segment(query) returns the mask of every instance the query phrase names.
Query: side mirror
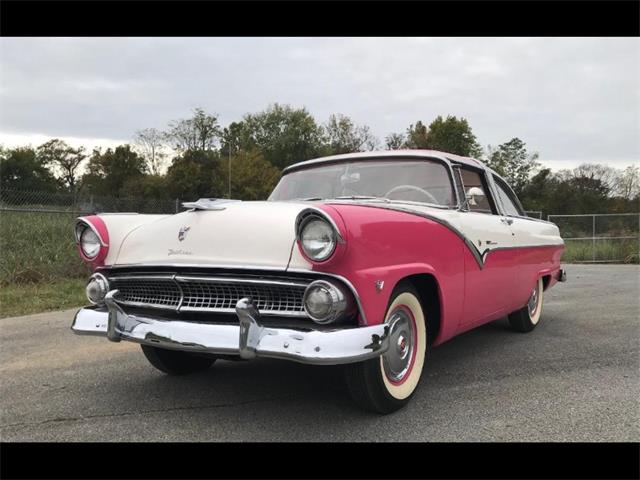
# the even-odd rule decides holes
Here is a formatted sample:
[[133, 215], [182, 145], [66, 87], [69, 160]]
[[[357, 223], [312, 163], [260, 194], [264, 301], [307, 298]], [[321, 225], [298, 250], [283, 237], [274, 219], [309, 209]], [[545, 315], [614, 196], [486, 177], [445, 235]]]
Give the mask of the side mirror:
[[469, 205], [475, 206], [477, 205], [476, 198], [476, 197], [480, 200], [481, 200], [485, 197], [485, 193], [484, 192], [481, 188], [477, 187], [472, 187], [466, 192], [466, 196]]

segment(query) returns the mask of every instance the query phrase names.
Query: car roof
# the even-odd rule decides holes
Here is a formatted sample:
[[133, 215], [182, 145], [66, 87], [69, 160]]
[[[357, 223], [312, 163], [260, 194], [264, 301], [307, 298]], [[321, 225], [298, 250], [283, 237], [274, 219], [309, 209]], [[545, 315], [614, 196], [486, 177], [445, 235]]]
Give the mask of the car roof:
[[487, 167], [480, 161], [470, 157], [466, 157], [435, 150], [409, 149], [403, 149], [399, 150], [390, 150], [352, 153], [329, 156], [317, 158], [293, 164], [287, 167], [283, 171], [283, 175], [296, 170], [303, 169], [309, 166], [325, 163], [338, 163], [343, 161], [371, 159], [406, 159], [407, 157], [420, 158], [435, 158], [447, 161], [452, 161], [478, 168], [487, 169]]

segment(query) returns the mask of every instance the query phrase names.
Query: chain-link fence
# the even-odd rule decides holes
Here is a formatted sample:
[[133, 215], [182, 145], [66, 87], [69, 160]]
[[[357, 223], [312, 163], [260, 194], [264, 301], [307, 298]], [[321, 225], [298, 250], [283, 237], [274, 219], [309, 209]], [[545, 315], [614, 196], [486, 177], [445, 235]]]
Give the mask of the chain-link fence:
[[624, 213], [622, 214], [594, 214], [572, 215], [549, 215], [548, 220], [556, 224], [559, 228], [566, 245], [566, 250], [563, 256], [563, 261], [570, 262], [583, 262], [587, 263], [610, 262], [638, 263], [640, 248], [640, 213]]
[[[182, 201], [178, 199], [154, 199], [130, 197], [125, 198], [9, 190], [0, 190], [0, 284], [37, 282], [86, 277], [87, 271], [77, 252], [73, 239], [73, 227], [75, 218], [80, 215], [103, 212], [129, 212], [171, 214], [182, 210]], [[639, 238], [639, 214], [618, 214], [614, 215], [549, 215], [548, 219], [558, 225], [567, 247], [562, 260], [566, 262], [638, 262]], [[542, 212], [528, 211], [528, 215], [535, 218], [542, 218]]]
[[177, 213], [181, 208], [181, 199], [159, 199], [136, 197], [116, 197], [98, 196], [82, 193], [73, 194], [3, 189], [0, 193], [0, 210], [13, 211], [59, 213], [76, 213], [81, 214], [105, 212], [169, 213]]
[[73, 238], [73, 228], [75, 217], [82, 215], [104, 212], [130, 212], [164, 214], [171, 214], [182, 210], [181, 199], [155, 199], [132, 197], [109, 197], [84, 194], [71, 194], [3, 189], [0, 193], [0, 285], [19, 283], [32, 283], [52, 281], [60, 279], [84, 278], [88, 273], [76, 250]]

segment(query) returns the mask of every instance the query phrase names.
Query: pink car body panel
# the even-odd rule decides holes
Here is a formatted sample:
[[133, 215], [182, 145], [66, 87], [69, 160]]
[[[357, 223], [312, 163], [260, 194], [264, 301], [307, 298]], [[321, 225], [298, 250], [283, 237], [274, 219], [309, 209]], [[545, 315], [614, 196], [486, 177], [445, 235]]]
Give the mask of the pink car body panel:
[[[423, 274], [432, 275], [437, 282], [441, 313], [440, 330], [433, 344], [439, 344], [462, 332], [501, 317], [524, 306], [536, 281], [542, 276], [550, 276], [548, 287], [554, 284], [560, 268], [560, 257], [564, 247], [560, 245], [499, 249], [489, 252], [480, 266], [470, 247], [455, 231], [436, 221], [406, 212], [344, 204], [332, 204], [318, 207], [333, 219], [345, 241], [327, 262], [312, 262], [312, 271], [341, 275], [351, 282], [358, 293], [365, 318], [360, 317], [360, 324], [374, 325], [383, 322], [393, 288], [402, 279], [412, 275]], [[385, 283], [380, 291], [375, 284], [381, 280]]]

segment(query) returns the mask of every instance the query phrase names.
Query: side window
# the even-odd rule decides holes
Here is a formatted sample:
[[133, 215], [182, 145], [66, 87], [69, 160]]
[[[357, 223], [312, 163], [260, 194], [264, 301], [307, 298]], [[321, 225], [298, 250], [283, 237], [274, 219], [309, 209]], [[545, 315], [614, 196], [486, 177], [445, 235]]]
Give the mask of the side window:
[[490, 196], [491, 195], [485, 181], [484, 176], [477, 171], [461, 167], [460, 171], [462, 179], [464, 193], [467, 192], [471, 187], [478, 187], [486, 194], [480, 198], [476, 197], [475, 201], [476, 205], [469, 205], [469, 210], [474, 212], [491, 214], [496, 212], [492, 205], [492, 202]]
[[524, 212], [520, 211], [517, 201], [512, 197], [516, 197], [515, 196], [502, 180], [494, 176], [494, 181], [496, 185], [498, 195], [507, 215], [514, 216], [524, 216]]

